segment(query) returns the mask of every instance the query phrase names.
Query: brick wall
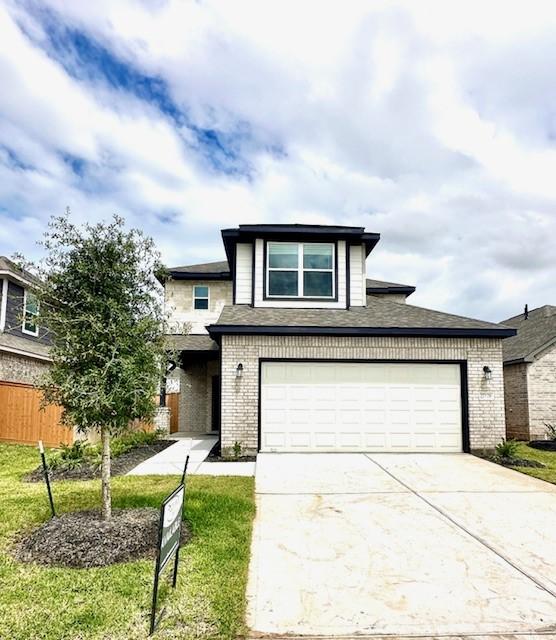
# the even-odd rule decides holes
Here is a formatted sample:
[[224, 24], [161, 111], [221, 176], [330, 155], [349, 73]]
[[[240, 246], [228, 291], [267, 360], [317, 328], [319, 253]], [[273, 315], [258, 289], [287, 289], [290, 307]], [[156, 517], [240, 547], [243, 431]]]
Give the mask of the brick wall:
[[[323, 337], [226, 336], [222, 337], [222, 448], [232, 447], [235, 441], [240, 441], [245, 450], [257, 451], [258, 413], [258, 358], [285, 358], [332, 359], [336, 358], [432, 360], [468, 360], [469, 417], [471, 449], [492, 448], [505, 436], [504, 401], [501, 340], [492, 339], [400, 338], [394, 337]], [[483, 368], [486, 364], [492, 369], [492, 379], [488, 382], [484, 380]], [[244, 366], [242, 379], [235, 378], [236, 367], [240, 361]]]
[[217, 360], [205, 361], [193, 361], [187, 363], [184, 369], [180, 369], [179, 431], [205, 433], [212, 430], [212, 376], [219, 374], [219, 364]]
[[[191, 334], [206, 334], [206, 325], [216, 322], [224, 306], [232, 303], [232, 281], [197, 281], [169, 280], [165, 285], [165, 310], [168, 315], [168, 320], [171, 330], [175, 332], [184, 332], [183, 326], [187, 326]], [[194, 310], [193, 289], [196, 285], [208, 286], [209, 290], [209, 310]]]
[[47, 370], [49, 366], [48, 362], [14, 354], [8, 352], [0, 351], [0, 381], [16, 382], [28, 384], [36, 384], [38, 380]]
[[546, 428], [544, 422], [556, 424], [556, 346], [553, 347], [537, 357], [528, 367], [528, 384], [530, 431], [530, 439], [544, 439]]
[[523, 440], [529, 440], [529, 418], [528, 401], [527, 378], [527, 363], [517, 363], [519, 364], [508, 365], [504, 367], [504, 386], [506, 429], [507, 439], [511, 438]]

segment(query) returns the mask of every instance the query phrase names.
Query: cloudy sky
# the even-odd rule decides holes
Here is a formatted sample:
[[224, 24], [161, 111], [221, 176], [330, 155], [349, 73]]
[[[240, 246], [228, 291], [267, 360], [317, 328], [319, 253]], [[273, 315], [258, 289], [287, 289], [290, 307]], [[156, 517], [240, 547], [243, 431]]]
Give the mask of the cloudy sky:
[[361, 225], [383, 237], [366, 264], [369, 276], [417, 285], [413, 303], [495, 321], [520, 312], [526, 301], [530, 307], [556, 302], [556, 12], [552, 2], [472, 2], [290, 1], [85, 0], [0, 1], [0, 255], [22, 251], [33, 258], [47, 218], [70, 207], [75, 220], [101, 220], [116, 212], [154, 237], [168, 266], [223, 259], [219, 229], [249, 222], [286, 222]]

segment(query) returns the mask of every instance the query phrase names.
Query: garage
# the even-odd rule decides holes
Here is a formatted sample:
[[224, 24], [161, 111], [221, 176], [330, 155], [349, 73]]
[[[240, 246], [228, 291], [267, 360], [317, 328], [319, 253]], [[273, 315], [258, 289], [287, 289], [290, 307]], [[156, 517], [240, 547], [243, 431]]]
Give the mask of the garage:
[[297, 361], [263, 361], [261, 365], [260, 450], [264, 452], [354, 452], [358, 451], [391, 452], [459, 452], [463, 450], [462, 397], [461, 367], [458, 363]]

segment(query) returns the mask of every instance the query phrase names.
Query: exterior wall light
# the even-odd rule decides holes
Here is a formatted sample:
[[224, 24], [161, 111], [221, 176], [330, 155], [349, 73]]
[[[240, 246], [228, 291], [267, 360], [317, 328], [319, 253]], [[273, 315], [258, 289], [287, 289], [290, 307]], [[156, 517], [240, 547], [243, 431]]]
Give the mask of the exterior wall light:
[[237, 365], [236, 372], [236, 378], [238, 379], [242, 377], [243, 373], [243, 365], [244, 364], [240, 363]]
[[492, 377], [492, 372], [490, 368], [486, 364], [483, 368], [484, 375], [484, 379], [487, 381], [490, 381]]

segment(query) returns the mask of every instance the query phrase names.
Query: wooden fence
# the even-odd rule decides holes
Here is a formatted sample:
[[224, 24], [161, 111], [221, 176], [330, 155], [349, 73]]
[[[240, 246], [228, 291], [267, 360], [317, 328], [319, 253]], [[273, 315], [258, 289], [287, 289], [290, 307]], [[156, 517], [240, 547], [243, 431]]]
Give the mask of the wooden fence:
[[[56, 447], [61, 443], [71, 444], [74, 439], [72, 429], [68, 429], [60, 425], [61, 409], [58, 405], [50, 405], [43, 410], [40, 409], [41, 399], [41, 392], [30, 385], [0, 381], [0, 441], [28, 444], [36, 444], [38, 440], [42, 440], [46, 446]], [[178, 431], [179, 417], [179, 393], [167, 394], [167, 405], [171, 410], [170, 433]], [[152, 430], [153, 425], [138, 420], [129, 425], [135, 429], [141, 429]]]
[[73, 431], [60, 425], [61, 407], [52, 404], [43, 410], [40, 409], [42, 393], [30, 385], [7, 382], [0, 382], [0, 441], [15, 442], [29, 444], [36, 444], [38, 440], [42, 440], [48, 446], [58, 446], [61, 442], [69, 444], [73, 441]]

